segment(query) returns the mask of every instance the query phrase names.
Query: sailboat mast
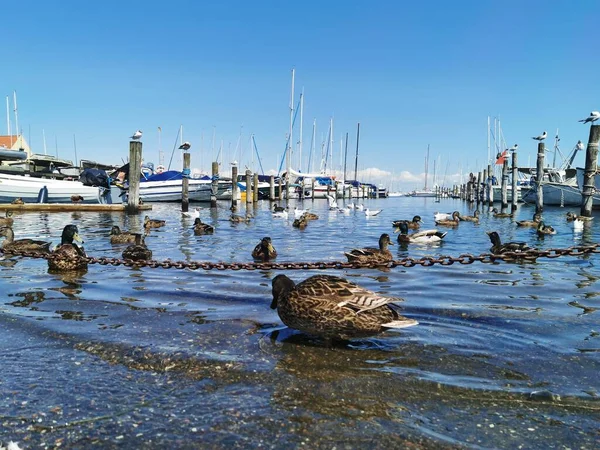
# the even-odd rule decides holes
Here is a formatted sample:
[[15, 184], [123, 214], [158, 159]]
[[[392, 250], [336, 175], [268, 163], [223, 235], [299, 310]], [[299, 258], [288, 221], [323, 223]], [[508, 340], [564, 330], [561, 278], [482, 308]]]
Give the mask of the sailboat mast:
[[553, 161], [552, 167], [555, 168], [556, 166], [556, 157], [558, 150], [559, 145], [558, 145], [560, 140], [559, 137], [559, 130], [558, 127], [555, 136], [554, 152]]
[[425, 160], [425, 181], [424, 188], [425, 192], [427, 190], [428, 176], [428, 167], [429, 157], [430, 145], [428, 144], [427, 152]]
[[293, 131], [294, 99], [295, 69], [292, 69], [292, 76], [291, 91], [289, 108], [290, 112], [289, 132], [288, 141], [288, 147], [286, 153], [286, 174], [287, 178], [286, 187], [286, 198], [289, 199], [290, 192], [291, 172], [290, 174], [291, 166], [291, 154], [293, 138]]
[[73, 138], [74, 147], [75, 161], [75, 166], [78, 167], [77, 146], [76, 148], [76, 137], [74, 133]]
[[354, 177], [354, 181], [357, 181], [357, 171], [358, 163], [359, 147], [360, 127], [360, 123], [358, 123], [357, 126], [357, 132], [356, 145], [355, 164]]
[[158, 139], [159, 159], [159, 165], [164, 165], [164, 154], [162, 148], [161, 139], [162, 129], [159, 125], [158, 130]]
[[[307, 167], [307, 172], [309, 173], [314, 172], [314, 167], [312, 167], [311, 166], [311, 162], [316, 142], [316, 117], [313, 121], [313, 127], [312, 131], [311, 144], [309, 153], [309, 157]], [[313, 166], [314, 166], [314, 162], [313, 161]]]
[[345, 182], [346, 178], [346, 168], [347, 160], [348, 140], [348, 133], [346, 133], [345, 146], [345, 150], [343, 164], [343, 180], [341, 181]]
[[43, 143], [44, 151], [44, 155], [47, 155], [47, 147], [46, 142], [45, 129], [42, 130], [43, 134]]
[[7, 124], [7, 135], [11, 137], [10, 138], [11, 145], [12, 147], [12, 134], [10, 116], [10, 111], [9, 96], [6, 96], [6, 104]]
[[13, 99], [14, 109], [16, 133], [17, 137], [18, 137], [20, 133], [18, 119], [18, 111], [17, 102], [16, 91], [17, 90], [13, 91]]
[[331, 157], [332, 163], [330, 166], [330, 174], [331, 172], [331, 167], [333, 164], [334, 156], [334, 147], [333, 149], [334, 143], [333, 138], [334, 134], [333, 125], [333, 118], [330, 118], [330, 139]]
[[491, 157], [490, 146], [490, 116], [488, 116], [487, 119], [487, 140], [488, 158], [488, 162], [489, 162]]
[[299, 160], [298, 167], [301, 168], [302, 166], [302, 150], [303, 128], [303, 112], [304, 92], [304, 88], [302, 88], [302, 91], [300, 95], [300, 118], [299, 139], [298, 143], [299, 145]]

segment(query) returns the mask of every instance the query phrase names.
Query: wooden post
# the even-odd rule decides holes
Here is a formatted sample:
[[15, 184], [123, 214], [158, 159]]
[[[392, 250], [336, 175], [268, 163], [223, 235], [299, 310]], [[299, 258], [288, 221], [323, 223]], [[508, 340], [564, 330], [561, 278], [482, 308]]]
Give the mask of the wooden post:
[[[508, 206], [508, 194], [507, 190], [508, 186], [508, 160], [505, 158], [503, 162], [502, 172], [501, 189], [501, 208], [505, 210]], [[513, 193], [514, 196], [514, 190]]]
[[252, 203], [252, 194], [251, 179], [252, 175], [250, 170], [246, 170], [245, 174], [246, 182], [246, 204], [248, 204]]
[[183, 167], [182, 176], [183, 174], [182, 183], [182, 204], [181, 208], [182, 212], [188, 212], [189, 208], [189, 188], [190, 166], [190, 152], [184, 152], [183, 157]]
[[127, 214], [135, 214], [138, 212], [139, 204], [139, 185], [141, 173], [142, 149], [142, 143], [139, 141], [130, 141], [129, 168], [128, 182], [129, 181]]
[[253, 201], [254, 203], [258, 202], [259, 196], [258, 194], [259, 190], [259, 180], [258, 173], [254, 173], [253, 180]]
[[518, 178], [517, 161], [517, 152], [513, 150], [512, 157], [512, 191], [511, 208], [511, 212], [514, 213], [517, 209], [517, 204], [519, 196], [519, 193], [517, 185]]
[[278, 194], [278, 200], [281, 201], [282, 199], [283, 187], [282, 183], [282, 179], [280, 176], [278, 186], [279, 189]]
[[485, 201], [486, 197], [485, 192], [486, 194], [487, 178], [488, 178], [487, 171], [486, 169], [483, 170], [482, 179], [482, 184], [480, 190], [481, 188], [479, 195], [480, 195], [483, 206], [485, 206]]
[[312, 180], [311, 184], [311, 197], [314, 201], [315, 195], [314, 196], [315, 191], [315, 181], [314, 177], [310, 179]]
[[492, 165], [488, 163], [487, 173], [488, 171], [488, 177], [487, 181], [488, 191], [487, 190], [488, 198], [487, 200], [489, 208], [493, 206], [494, 196], [494, 191], [493, 174]]
[[595, 184], [594, 180], [597, 169], [598, 149], [598, 143], [600, 140], [600, 125], [592, 125], [590, 128], [590, 133], [586, 153], [585, 171], [584, 171], [582, 195], [581, 216], [591, 217], [591, 215], [593, 204], [593, 194], [595, 190]]
[[232, 211], [236, 211], [237, 207], [237, 202], [238, 192], [239, 188], [237, 183], [238, 175], [238, 169], [237, 165], [233, 165], [232, 168], [232, 200], [231, 209]]
[[274, 177], [272, 174], [270, 177], [270, 182], [269, 199], [270, 201], [274, 201], [275, 199], [275, 188]]
[[543, 142], [538, 143], [538, 148], [536, 170], [536, 213], [541, 214], [543, 211], [543, 182], [544, 154], [545, 146]]
[[217, 204], [218, 183], [219, 173], [219, 165], [217, 161], [212, 162], [211, 173], [212, 171], [211, 194], [211, 208], [216, 208]]

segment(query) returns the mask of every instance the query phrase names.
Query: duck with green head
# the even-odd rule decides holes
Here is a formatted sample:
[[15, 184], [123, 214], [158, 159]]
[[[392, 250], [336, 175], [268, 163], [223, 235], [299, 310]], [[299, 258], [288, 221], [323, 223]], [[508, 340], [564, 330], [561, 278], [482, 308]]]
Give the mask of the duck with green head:
[[5, 250], [14, 251], [27, 251], [49, 253], [51, 242], [26, 238], [15, 240], [14, 237], [14, 232], [11, 226], [0, 227], [0, 235], [5, 237], [1, 247]]
[[315, 275], [297, 284], [285, 275], [278, 275], [272, 281], [272, 299], [271, 308], [276, 310], [283, 323], [288, 327], [329, 340], [345, 340], [373, 336], [386, 330], [403, 328], [419, 324], [416, 320], [406, 318], [400, 315], [394, 303], [403, 299], [386, 297], [361, 287], [343, 278], [327, 275]]
[[349, 262], [370, 263], [386, 263], [393, 260], [393, 256], [387, 246], [394, 244], [391, 241], [390, 237], [387, 233], [383, 233], [379, 239], [379, 248], [362, 248], [354, 249], [348, 252], [344, 252]]
[[64, 227], [61, 237], [61, 244], [54, 249], [48, 259], [48, 266], [51, 271], [72, 271], [87, 270], [88, 265], [86, 253], [83, 248], [74, 243], [74, 240], [83, 244], [84, 242], [79, 235], [78, 229], [76, 225], [70, 224]]
[[399, 244], [407, 244], [411, 243], [422, 244], [436, 243], [441, 241], [447, 234], [447, 232], [441, 232], [435, 229], [417, 231], [411, 234], [408, 233], [408, 227], [405, 221], [399, 224], [400, 235], [399, 233], [397, 240]]
[[272, 241], [270, 237], [264, 237], [259, 244], [258, 243], [252, 252], [252, 256], [255, 260], [268, 261], [277, 257], [277, 252], [272, 244]]

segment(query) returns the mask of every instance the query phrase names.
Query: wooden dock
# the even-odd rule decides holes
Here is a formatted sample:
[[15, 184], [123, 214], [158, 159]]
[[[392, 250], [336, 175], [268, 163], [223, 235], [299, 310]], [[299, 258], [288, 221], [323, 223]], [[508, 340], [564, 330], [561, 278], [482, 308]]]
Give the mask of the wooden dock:
[[[104, 212], [122, 212], [127, 211], [127, 204], [107, 204], [63, 203], [26, 203], [24, 204], [0, 204], [0, 210], [23, 211], [23, 212], [32, 211], [65, 212], [79, 211], [80, 212], [95, 212], [99, 211]], [[139, 210], [152, 210], [152, 204], [137, 205]]]

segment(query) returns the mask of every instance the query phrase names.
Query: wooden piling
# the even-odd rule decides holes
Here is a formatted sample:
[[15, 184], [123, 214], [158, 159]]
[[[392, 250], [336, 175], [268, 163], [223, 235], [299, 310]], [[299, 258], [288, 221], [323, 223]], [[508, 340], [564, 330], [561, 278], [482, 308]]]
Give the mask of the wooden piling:
[[282, 178], [280, 176], [278, 186], [279, 189], [278, 194], [278, 200], [280, 201], [282, 200], [283, 190]]
[[480, 189], [482, 176], [482, 172], [478, 172], [477, 177], [476, 185], [474, 189], [474, 195], [477, 205], [479, 205], [480, 201]]
[[544, 156], [545, 146], [543, 142], [538, 143], [538, 148], [536, 170], [536, 213], [541, 214], [543, 211], [543, 192]]
[[253, 178], [253, 203], [254, 203], [258, 202], [259, 196], [259, 178], [258, 173], [254, 173]]
[[246, 188], [246, 204], [248, 204], [252, 203], [252, 190], [251, 183], [252, 175], [250, 170], [246, 170], [245, 174]]
[[216, 208], [217, 204], [218, 183], [219, 175], [219, 165], [216, 161], [212, 163], [211, 170], [212, 174], [211, 191], [211, 208]]
[[237, 200], [239, 188], [237, 183], [238, 175], [238, 169], [237, 165], [233, 165], [232, 168], [232, 199], [231, 210], [236, 212], [237, 208]]
[[188, 212], [189, 208], [189, 188], [190, 166], [190, 152], [183, 152], [183, 168], [182, 175], [183, 173], [182, 184], [182, 201], [181, 212]]
[[127, 214], [136, 214], [139, 209], [139, 185], [141, 173], [142, 151], [142, 143], [139, 141], [130, 141], [129, 166], [129, 171], [128, 180], [129, 182]]
[[484, 169], [482, 175], [482, 181], [480, 195], [481, 199], [480, 200], [481, 202], [485, 207], [486, 197], [487, 182], [488, 176], [487, 169]]
[[[508, 186], [508, 159], [504, 158], [502, 169], [501, 192], [501, 208], [505, 210], [508, 206], [508, 194], [507, 190]], [[514, 190], [513, 193], [514, 196]]]
[[598, 144], [600, 140], [600, 125], [591, 125], [586, 154], [585, 170], [584, 173], [582, 195], [582, 201], [580, 213], [580, 216], [591, 217], [591, 214], [593, 206], [593, 194], [595, 191], [595, 175], [597, 170], [598, 148]]
[[490, 209], [493, 205], [494, 197], [493, 178], [494, 178], [493, 174], [492, 165], [488, 163], [487, 170], [488, 174], [487, 181], [487, 187], [488, 185], [487, 194], [488, 195], [487, 202]]
[[274, 175], [272, 175], [271, 174], [269, 184], [270, 182], [269, 199], [270, 201], [274, 201], [275, 199], [275, 190]]
[[518, 179], [517, 158], [517, 152], [513, 150], [512, 155], [512, 191], [511, 208], [511, 212], [514, 213], [517, 209], [517, 205], [519, 194], [517, 183]]

